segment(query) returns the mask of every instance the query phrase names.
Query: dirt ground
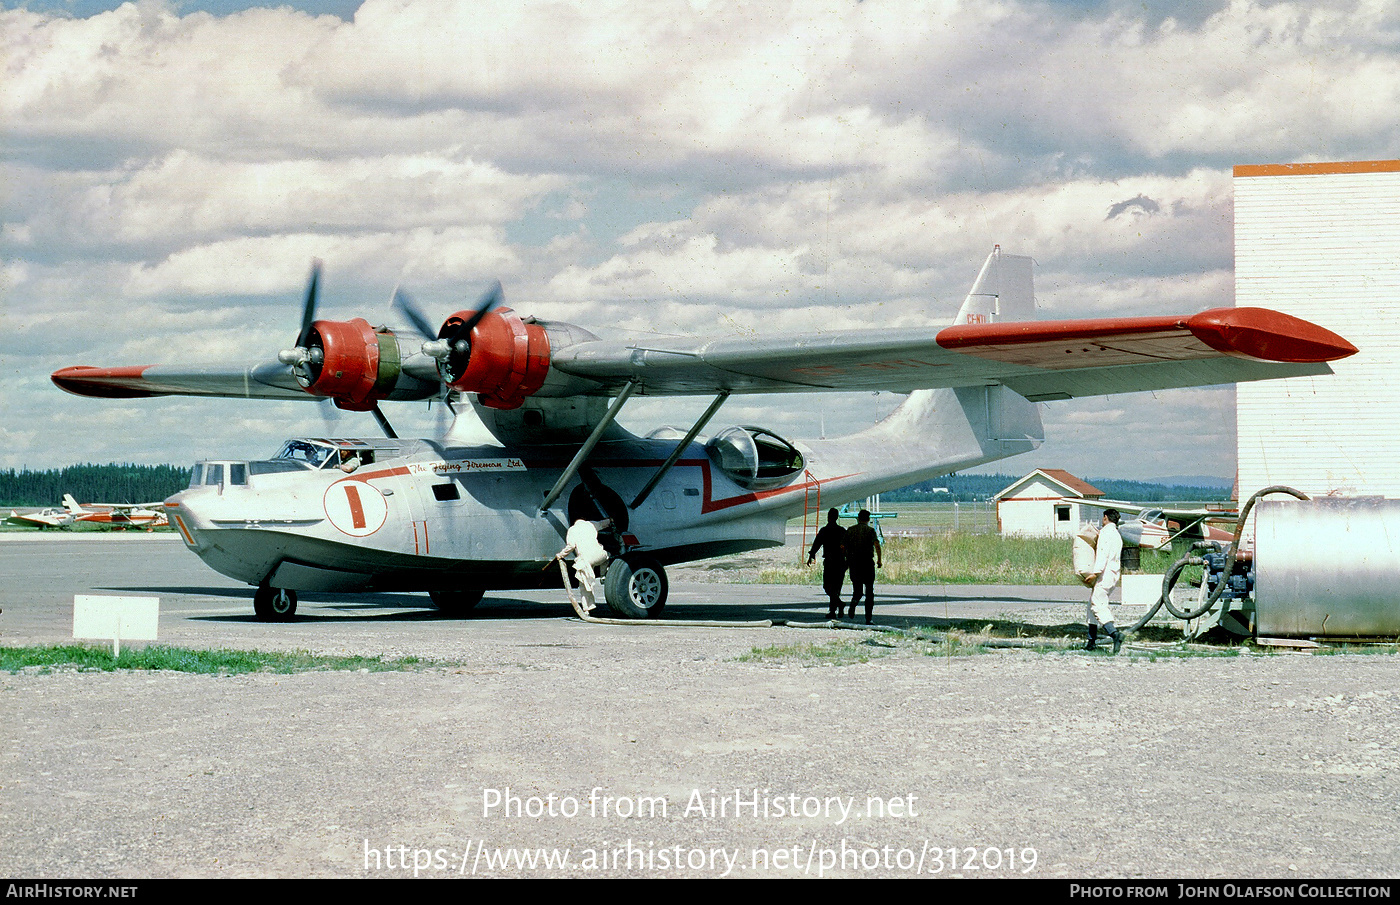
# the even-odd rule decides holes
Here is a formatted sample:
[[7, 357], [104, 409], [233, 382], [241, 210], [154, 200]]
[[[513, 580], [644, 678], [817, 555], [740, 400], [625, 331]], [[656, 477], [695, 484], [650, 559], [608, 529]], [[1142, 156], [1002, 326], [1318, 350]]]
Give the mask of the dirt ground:
[[[846, 876], [1345, 879], [1394, 877], [1400, 870], [1400, 751], [1400, 658], [1392, 654], [1179, 656], [1141, 645], [1119, 655], [1009, 650], [960, 657], [865, 631], [588, 625], [553, 610], [491, 604], [478, 619], [451, 623], [405, 609], [324, 602], [290, 626], [265, 626], [243, 612], [245, 590], [224, 587], [172, 560], [160, 596], [172, 614], [171, 644], [430, 657], [451, 664], [408, 672], [320, 672], [231, 676], [26, 670], [0, 676], [0, 872], [35, 878], [477, 876]], [[52, 640], [56, 630], [25, 605], [51, 613], [73, 559], [55, 548], [54, 560], [24, 559], [36, 593], [4, 598], [3, 644]], [[811, 590], [739, 588], [677, 579], [677, 608], [702, 599], [805, 600]], [[100, 579], [72, 579], [78, 589], [135, 589], [110, 563]], [[1052, 621], [1077, 608], [1038, 603], [1035, 612]]]
[[945, 659], [897, 649], [863, 663], [816, 667], [803, 658], [740, 660], [757, 645], [824, 643], [834, 631], [779, 639], [726, 629], [612, 629], [559, 620], [532, 640], [495, 636], [426, 652], [464, 665], [404, 673], [328, 672], [220, 677], [164, 673], [34, 673], [0, 677], [7, 736], [0, 776], [0, 868], [12, 875], [43, 877], [525, 875], [884, 875], [1345, 878], [1392, 877], [1400, 867], [1400, 793], [1395, 784], [1400, 707], [1396, 657], [1283, 655], [1156, 660], [1006, 651]]

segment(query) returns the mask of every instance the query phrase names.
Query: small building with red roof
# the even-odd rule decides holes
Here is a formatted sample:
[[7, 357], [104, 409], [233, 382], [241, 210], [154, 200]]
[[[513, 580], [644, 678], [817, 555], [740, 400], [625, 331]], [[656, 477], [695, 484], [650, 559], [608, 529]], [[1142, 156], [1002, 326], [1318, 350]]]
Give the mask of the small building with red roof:
[[1004, 535], [1056, 537], [1071, 538], [1083, 521], [1098, 522], [1102, 510], [1095, 507], [1082, 507], [1074, 500], [1100, 500], [1106, 495], [1103, 491], [1065, 470], [1044, 468], [1034, 471], [1016, 481], [995, 495], [999, 531]]

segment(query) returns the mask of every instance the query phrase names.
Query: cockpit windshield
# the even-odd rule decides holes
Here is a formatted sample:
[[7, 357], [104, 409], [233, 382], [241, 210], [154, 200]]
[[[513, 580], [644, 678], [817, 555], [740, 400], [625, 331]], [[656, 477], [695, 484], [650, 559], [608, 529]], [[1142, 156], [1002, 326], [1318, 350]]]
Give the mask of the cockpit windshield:
[[287, 441], [275, 456], [273, 460], [285, 460], [295, 462], [313, 469], [319, 469], [335, 456], [336, 450], [331, 444], [312, 440], [293, 439]]

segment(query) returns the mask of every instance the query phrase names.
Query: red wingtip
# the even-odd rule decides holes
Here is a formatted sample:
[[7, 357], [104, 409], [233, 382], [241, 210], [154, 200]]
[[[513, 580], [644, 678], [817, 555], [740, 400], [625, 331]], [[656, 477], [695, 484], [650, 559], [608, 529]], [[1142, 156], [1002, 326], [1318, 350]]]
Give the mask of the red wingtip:
[[1186, 325], [1199, 340], [1222, 353], [1269, 361], [1297, 363], [1310, 363], [1334, 361], [1355, 354], [1358, 350], [1352, 343], [1331, 331], [1305, 320], [1268, 309], [1244, 307], [1211, 309], [1187, 318]]
[[111, 368], [101, 368], [90, 366], [73, 366], [58, 370], [51, 375], [51, 379], [59, 388], [76, 395], [98, 398], [143, 398], [161, 395], [138, 387], [148, 366], [131, 366]]

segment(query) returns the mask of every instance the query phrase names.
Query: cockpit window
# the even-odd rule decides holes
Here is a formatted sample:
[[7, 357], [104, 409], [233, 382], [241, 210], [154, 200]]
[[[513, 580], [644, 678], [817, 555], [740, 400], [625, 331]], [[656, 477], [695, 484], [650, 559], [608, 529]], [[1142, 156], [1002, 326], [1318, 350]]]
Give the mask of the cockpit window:
[[223, 483], [223, 476], [224, 466], [221, 464], [206, 464], [204, 467], [204, 484], [207, 486], [216, 486]]
[[314, 469], [322, 467], [326, 462], [334, 456], [335, 451], [332, 446], [305, 440], [292, 439], [286, 442], [274, 458], [276, 460], [288, 460], [299, 463]]

